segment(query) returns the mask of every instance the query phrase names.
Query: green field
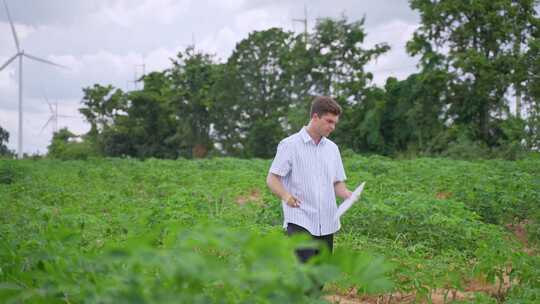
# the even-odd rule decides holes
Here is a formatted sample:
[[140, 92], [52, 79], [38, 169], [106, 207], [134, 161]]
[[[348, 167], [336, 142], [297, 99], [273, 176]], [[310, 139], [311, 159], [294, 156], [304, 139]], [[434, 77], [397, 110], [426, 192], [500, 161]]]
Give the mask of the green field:
[[[411, 302], [540, 303], [540, 258], [537, 251], [540, 240], [540, 159], [531, 157], [520, 161], [462, 161], [439, 159], [394, 160], [377, 156], [368, 157], [344, 154], [349, 189], [363, 181], [367, 182], [362, 199], [342, 218], [342, 230], [336, 235], [336, 250], [333, 256], [325, 254], [308, 265], [297, 264], [292, 249], [307, 240], [286, 238], [281, 229], [281, 205], [265, 186], [265, 178], [271, 161], [224, 158], [201, 160], [172, 160], [92, 159], [84, 161], [26, 160], [20, 161], [0, 160], [0, 303], [310, 303], [340, 301], [344, 303], [407, 303]], [[317, 286], [323, 283], [322, 295]]]

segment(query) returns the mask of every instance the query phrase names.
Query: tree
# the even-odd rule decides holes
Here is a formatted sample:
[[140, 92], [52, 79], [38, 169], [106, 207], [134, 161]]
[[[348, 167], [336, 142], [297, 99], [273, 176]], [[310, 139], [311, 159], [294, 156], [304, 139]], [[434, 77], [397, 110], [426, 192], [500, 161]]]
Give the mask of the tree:
[[[421, 63], [424, 73], [447, 69], [449, 76], [445, 94], [448, 105], [448, 114], [453, 123], [472, 127], [474, 140], [478, 139], [491, 146], [497, 144], [496, 122], [509, 113], [508, 101], [505, 97], [512, 85], [521, 83], [524, 52], [520, 45], [520, 41], [528, 41], [534, 29], [536, 20], [534, 7], [536, 0], [522, 0], [518, 1], [504, 0], [449, 1], [410, 0], [411, 7], [419, 11], [422, 23], [407, 46], [410, 55], [422, 55]], [[520, 90], [519, 84], [515, 89]]]
[[112, 124], [106, 128], [100, 135], [104, 153], [110, 156], [129, 156], [141, 158], [153, 157], [164, 158], [178, 158], [180, 148], [178, 142], [174, 140], [177, 120], [170, 105], [171, 95], [171, 82], [166, 72], [153, 72], [143, 77], [144, 86], [142, 90], [130, 92], [121, 98], [126, 101], [122, 111], [113, 116]]
[[88, 157], [97, 156], [99, 155], [95, 145], [88, 141], [78, 141], [79, 137], [70, 131], [66, 128], [62, 128], [53, 134], [53, 137], [49, 146], [48, 147], [48, 157], [60, 159], [64, 160], [81, 159], [87, 159]]
[[112, 125], [116, 116], [124, 112], [127, 106], [123, 91], [120, 89], [115, 89], [112, 85], [104, 86], [95, 83], [94, 86], [83, 88], [84, 95], [82, 101], [83, 107], [79, 108], [79, 112], [83, 115], [90, 124], [91, 128], [87, 135], [90, 139], [95, 140], [102, 131]]
[[9, 140], [9, 132], [0, 126], [0, 156], [12, 156], [13, 154], [13, 152], [12, 151], [8, 149], [7, 144]]
[[337, 129], [333, 136], [336, 143], [342, 146], [352, 148], [361, 146], [354, 144], [362, 136], [357, 132], [371, 131], [363, 129], [358, 123], [366, 117], [358, 116], [368, 113], [355, 111], [354, 107], [366, 102], [367, 95], [370, 91], [369, 84], [372, 78], [372, 74], [365, 71], [364, 66], [370, 61], [387, 52], [391, 48], [385, 43], [378, 44], [369, 49], [362, 47], [367, 34], [364, 30], [364, 19], [354, 22], [348, 22], [344, 16], [335, 20], [330, 18], [320, 19], [317, 23], [314, 34], [310, 35], [309, 44], [306, 57], [310, 59], [310, 69], [309, 78], [311, 86], [309, 90], [312, 95], [329, 95], [337, 99], [343, 109], [340, 121], [341, 127]]
[[399, 109], [398, 115], [404, 120], [395, 125], [396, 133], [400, 135], [395, 146], [399, 151], [410, 150], [413, 152], [425, 152], [430, 153], [439, 152], [443, 147], [438, 146], [435, 142], [441, 133], [445, 132], [448, 117], [446, 117], [444, 109], [447, 102], [445, 90], [449, 75], [446, 71], [437, 70], [410, 75], [406, 80], [399, 82], [391, 78], [387, 79], [386, 88], [388, 100], [395, 100], [397, 104], [395, 107]]
[[[129, 155], [139, 157], [167, 157], [188, 156], [203, 157], [216, 146], [220, 152], [228, 155], [267, 158], [273, 156], [279, 140], [297, 130], [309, 120], [309, 104], [315, 94], [337, 94], [347, 113], [353, 104], [360, 102], [371, 76], [362, 69], [365, 64], [389, 49], [384, 43], [371, 49], [365, 49], [361, 47], [365, 37], [363, 21], [350, 23], [344, 18], [338, 20], [326, 19], [319, 22], [314, 33], [306, 43], [305, 37], [276, 28], [253, 32], [245, 39], [239, 42], [226, 63], [217, 64], [212, 56], [188, 48], [172, 61], [173, 67], [161, 73], [155, 73], [144, 77], [145, 86], [142, 90], [125, 93], [110, 86], [95, 85], [84, 89], [83, 107], [79, 110], [91, 125], [91, 129], [84, 139], [94, 142], [105, 155], [116, 156]], [[352, 123], [357, 118], [345, 115]], [[349, 133], [348, 138], [355, 136]]]
[[364, 66], [370, 61], [391, 49], [386, 43], [377, 44], [371, 49], [364, 49], [362, 45], [366, 36], [364, 29], [364, 19], [354, 22], [348, 22], [344, 16], [336, 20], [328, 18], [321, 19], [317, 22], [314, 34], [310, 34], [308, 56], [311, 60], [311, 71], [310, 76], [313, 84], [311, 88], [312, 95], [329, 95], [344, 100], [357, 102], [361, 100], [363, 91], [372, 77], [371, 73], [364, 72]]
[[520, 120], [522, 112], [523, 97], [530, 101], [527, 95], [526, 86], [532, 80], [528, 72], [530, 68], [530, 58], [534, 52], [532, 44], [534, 44], [532, 37], [538, 37], [540, 22], [536, 15], [535, 6], [540, 3], [538, 0], [522, 0], [520, 1], [512, 1], [511, 8], [509, 12], [511, 19], [515, 21], [511, 30], [512, 34], [512, 53], [514, 57], [513, 67], [513, 71], [511, 75], [514, 89], [515, 101], [515, 109], [516, 117]]
[[529, 40], [529, 51], [528, 49], [526, 64], [527, 68], [528, 80], [525, 86], [526, 93], [524, 95], [528, 104], [526, 126], [526, 140], [528, 148], [536, 151], [540, 150], [540, 73], [540, 29], [536, 34], [537, 38]]
[[[310, 35], [307, 44], [303, 36], [285, 32], [277, 28], [252, 33], [238, 44], [228, 62], [229, 80], [235, 84], [229, 86], [237, 89], [237, 95], [231, 94], [227, 102], [228, 113], [237, 118], [227, 129], [238, 133], [237, 139], [246, 156], [271, 157], [280, 138], [296, 131], [309, 120], [309, 105], [314, 95], [331, 95], [340, 100], [346, 113], [350, 104], [360, 101], [370, 79], [371, 75], [363, 70], [364, 65], [390, 48], [385, 44], [377, 45], [371, 49], [362, 48], [365, 35], [362, 21], [349, 23], [345, 17], [337, 20], [325, 19], [318, 22], [314, 33]], [[263, 134], [270, 135], [262, 142], [256, 139], [263, 138]], [[342, 131], [335, 136], [339, 143], [341, 134], [346, 132]]]
[[118, 96], [122, 94], [119, 89], [114, 92], [114, 87], [110, 85], [104, 86], [98, 84], [94, 84], [93, 87], [89, 87], [83, 88], [84, 97], [81, 102], [85, 107], [80, 108], [79, 111], [91, 125], [90, 133], [95, 134], [99, 133], [106, 126], [111, 124], [113, 119], [113, 113], [118, 107]]
[[206, 156], [208, 152], [213, 146], [210, 131], [212, 123], [216, 120], [216, 116], [211, 115], [214, 113], [215, 98], [212, 89], [217, 80], [218, 68], [211, 55], [196, 52], [194, 48], [187, 48], [184, 53], [180, 52], [177, 56], [177, 59], [172, 61], [173, 65], [169, 72], [172, 89], [172, 97], [171, 104], [177, 119], [176, 138], [182, 146], [188, 149], [189, 155], [198, 158]]
[[213, 126], [213, 131], [211, 135], [212, 139], [218, 147], [219, 151], [227, 155], [237, 156], [241, 156], [244, 147], [241, 142], [243, 141], [244, 133], [242, 130], [243, 126], [241, 122], [246, 117], [242, 117], [242, 109], [240, 108], [238, 95], [242, 85], [239, 81], [235, 81], [235, 72], [228, 63], [216, 65], [215, 70], [216, 81], [212, 87], [211, 93], [215, 99], [213, 116], [216, 117]]
[[[253, 157], [271, 157], [275, 152], [275, 148], [280, 140], [274, 136], [265, 139], [265, 150], [256, 145], [263, 144], [257, 140], [261, 135], [264, 126], [266, 132], [273, 134], [284, 135], [284, 117], [290, 103], [291, 93], [291, 77], [286, 67], [289, 53], [293, 40], [293, 35], [277, 28], [273, 28], [268, 30], [252, 32], [247, 38], [238, 43], [227, 63], [230, 87], [238, 90], [233, 94], [228, 94], [228, 100], [223, 100], [227, 108], [222, 108], [224, 116], [228, 121], [222, 122], [224, 126], [217, 128], [219, 137], [223, 137], [223, 129], [238, 133], [234, 138], [238, 140], [239, 145], [224, 143], [223, 147], [233, 147], [236, 151], [243, 150], [244, 156]], [[228, 117], [235, 117], [239, 119], [233, 121]]]

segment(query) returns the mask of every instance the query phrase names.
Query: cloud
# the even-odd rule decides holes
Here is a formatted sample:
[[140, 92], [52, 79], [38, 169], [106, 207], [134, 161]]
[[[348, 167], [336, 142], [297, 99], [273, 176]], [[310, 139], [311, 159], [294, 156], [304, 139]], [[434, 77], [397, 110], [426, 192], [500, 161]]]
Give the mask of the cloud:
[[245, 38], [243, 33], [239, 33], [228, 26], [220, 30], [215, 34], [211, 36], [206, 37], [200, 44], [197, 44], [197, 49], [201, 49], [208, 53], [215, 55], [217, 57], [216, 60], [221, 61], [225, 61], [231, 53], [237, 43], [244, 38]]
[[[10, 25], [6, 22], [7, 23], [0, 23], [0, 45], [4, 46], [0, 48], [0, 56], [14, 55], [17, 51], [15, 43]], [[17, 35], [20, 45], [20, 47], [24, 49], [24, 46], [20, 42], [25, 39], [36, 31], [36, 28], [32, 26], [21, 24], [15, 24], [16, 31]]]
[[[0, 91], [1, 91], [7, 94], [9, 90], [15, 88], [16, 84], [15, 79], [15, 71], [16, 61], [14, 61], [3, 70], [0, 74]], [[4, 62], [10, 58], [4, 57], [0, 57], [0, 62]]]
[[[72, 25], [80, 22], [81, 17], [92, 13], [92, 12], [101, 9], [97, 1], [76, 1], [54, 0], [41, 1], [37, 0], [5, 0], [10, 10], [11, 17], [16, 23], [33, 24], [53, 24]], [[5, 12], [3, 4], [0, 7], [0, 22], [7, 22], [7, 16]]]
[[253, 31], [260, 31], [275, 27], [285, 27], [283, 22], [290, 19], [287, 14], [287, 12], [283, 12], [279, 7], [266, 9], [251, 9], [242, 11], [232, 18], [232, 24], [224, 27], [215, 33], [208, 36], [200, 43], [200, 48], [212, 54], [214, 54], [223, 61], [227, 59], [234, 50], [238, 42], [248, 37], [249, 33]]
[[[143, 61], [145, 65], [145, 69], [147, 73], [153, 71], [162, 71], [166, 69], [171, 67], [171, 59], [175, 59], [179, 51], [186, 49], [182, 46], [178, 46], [171, 49], [162, 47], [151, 51], [146, 54], [140, 56], [145, 58]], [[140, 60], [138, 64], [142, 64]]]
[[364, 47], [370, 48], [378, 43], [387, 42], [391, 49], [386, 53], [377, 58], [377, 60], [368, 63], [365, 69], [373, 73], [374, 77], [373, 82], [379, 86], [383, 86], [387, 78], [391, 76], [402, 80], [417, 70], [416, 65], [419, 59], [411, 57], [405, 52], [406, 43], [411, 39], [414, 32], [418, 27], [418, 24], [396, 19], [390, 22], [370, 29], [366, 38]]
[[152, 21], [158, 24], [167, 25], [171, 24], [180, 16], [188, 12], [191, 7], [191, 1], [163, 0], [147, 0], [137, 4], [132, 1], [126, 0], [112, 2], [109, 6], [104, 7], [101, 11], [95, 12], [90, 19], [93, 23], [104, 24], [115, 24], [127, 28], [134, 26], [138, 23], [147, 21], [151, 18]]

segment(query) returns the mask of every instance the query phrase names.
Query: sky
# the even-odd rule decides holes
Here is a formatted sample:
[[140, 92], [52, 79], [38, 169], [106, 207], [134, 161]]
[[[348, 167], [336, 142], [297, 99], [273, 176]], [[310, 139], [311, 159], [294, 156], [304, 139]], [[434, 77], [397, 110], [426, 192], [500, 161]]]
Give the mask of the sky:
[[[365, 18], [366, 41], [363, 47], [368, 48], [378, 43], [387, 42], [391, 47], [390, 51], [368, 64], [366, 69], [374, 74], [374, 84], [381, 86], [390, 75], [402, 79], [416, 71], [417, 58], [410, 57], [405, 50], [405, 45], [419, 25], [419, 14], [410, 9], [406, 0], [325, 0], [298, 1], [294, 0], [91, 0], [80, 1], [59, 0], [6, 0], [21, 47], [27, 53], [69, 67], [64, 69], [25, 59], [23, 63], [23, 122], [24, 152], [30, 154], [45, 154], [52, 138], [53, 124], [43, 127], [52, 115], [47, 102], [58, 105], [58, 128], [66, 127], [76, 134], [85, 134], [90, 128], [78, 111], [83, 94], [82, 88], [98, 83], [104, 85], [110, 84], [124, 90], [135, 89], [134, 78], [144, 72], [161, 71], [171, 66], [170, 61], [181, 50], [194, 43], [197, 49], [212, 54], [220, 61], [226, 60], [238, 42], [247, 37], [250, 32], [276, 27], [299, 33], [303, 31], [303, 24], [292, 19], [302, 19], [306, 9], [309, 29], [314, 26], [317, 18], [346, 16], [350, 22]], [[0, 126], [10, 133], [8, 148], [16, 151], [18, 134], [18, 63], [17, 59], [0, 72]], [[0, 67], [17, 52], [4, 4], [0, 8]]]

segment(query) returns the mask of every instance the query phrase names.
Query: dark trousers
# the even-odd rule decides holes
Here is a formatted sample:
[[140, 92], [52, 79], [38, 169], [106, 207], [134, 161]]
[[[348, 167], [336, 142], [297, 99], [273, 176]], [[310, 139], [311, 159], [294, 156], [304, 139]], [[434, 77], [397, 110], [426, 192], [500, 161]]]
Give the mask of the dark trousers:
[[[297, 234], [306, 234], [311, 236], [315, 240], [322, 241], [326, 245], [330, 252], [333, 252], [333, 234], [326, 235], [320, 236], [314, 236], [309, 233], [306, 229], [301, 226], [291, 223], [287, 223], [287, 235], [290, 236]], [[296, 254], [300, 262], [304, 263], [308, 261], [312, 256], [319, 254], [319, 249], [313, 248], [305, 248], [301, 249], [297, 249]]]

